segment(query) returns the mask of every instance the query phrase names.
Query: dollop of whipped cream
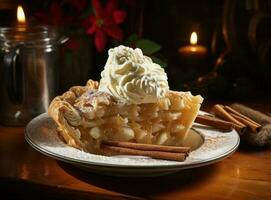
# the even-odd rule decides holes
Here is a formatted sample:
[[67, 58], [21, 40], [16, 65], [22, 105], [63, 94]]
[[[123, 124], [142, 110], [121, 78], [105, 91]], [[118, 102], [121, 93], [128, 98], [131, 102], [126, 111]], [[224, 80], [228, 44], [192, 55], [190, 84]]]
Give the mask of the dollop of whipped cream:
[[143, 55], [142, 51], [138, 48], [134, 49], [127, 47], [121, 45], [117, 47], [113, 48], [108, 51], [109, 56], [104, 69], [101, 74], [101, 78], [100, 83], [99, 90], [110, 93], [116, 100], [127, 103], [135, 104], [148, 103], [152, 103], [157, 102], [160, 98], [164, 98], [169, 89], [167, 78], [167, 76], [163, 68], [159, 65], [155, 63], [148, 57]]

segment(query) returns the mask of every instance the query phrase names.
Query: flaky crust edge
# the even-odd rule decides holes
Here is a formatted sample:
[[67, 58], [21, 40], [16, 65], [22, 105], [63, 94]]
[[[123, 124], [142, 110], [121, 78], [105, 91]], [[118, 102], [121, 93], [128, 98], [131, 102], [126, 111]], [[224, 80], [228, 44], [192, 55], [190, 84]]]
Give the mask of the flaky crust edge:
[[69, 124], [65, 118], [65, 113], [68, 113], [71, 118], [76, 118], [80, 117], [79, 113], [74, 109], [72, 105], [76, 98], [80, 96], [86, 91], [91, 89], [95, 90], [99, 88], [99, 83], [98, 81], [88, 80], [86, 86], [74, 86], [69, 89], [70, 90], [66, 92], [60, 96], [55, 97], [49, 106], [48, 111], [49, 116], [56, 122], [58, 127], [57, 130], [59, 134], [60, 134], [67, 144], [78, 149], [87, 151], [86, 150], [83, 143], [82, 143], [77, 135], [81, 133]]

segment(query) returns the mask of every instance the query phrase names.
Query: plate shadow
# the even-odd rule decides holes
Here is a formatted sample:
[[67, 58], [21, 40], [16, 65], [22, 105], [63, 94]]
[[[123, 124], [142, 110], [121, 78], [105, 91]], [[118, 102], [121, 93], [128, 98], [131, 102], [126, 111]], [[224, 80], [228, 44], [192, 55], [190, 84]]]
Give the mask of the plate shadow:
[[120, 193], [139, 197], [150, 197], [153, 195], [158, 195], [162, 193], [176, 190], [183, 191], [195, 187], [199, 184], [204, 182], [208, 182], [219, 170], [219, 163], [201, 167], [190, 169], [186, 169], [179, 172], [167, 175], [155, 177], [140, 178], [118, 177], [97, 174], [80, 169], [70, 164], [58, 161], [61, 168], [71, 175], [78, 179], [87, 183], [101, 188]]

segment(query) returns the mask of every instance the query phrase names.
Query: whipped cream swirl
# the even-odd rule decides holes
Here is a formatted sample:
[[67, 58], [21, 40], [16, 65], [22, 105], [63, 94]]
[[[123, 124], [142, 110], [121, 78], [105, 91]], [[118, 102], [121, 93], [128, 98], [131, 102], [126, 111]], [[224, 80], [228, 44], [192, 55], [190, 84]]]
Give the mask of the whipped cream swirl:
[[137, 48], [135, 49], [123, 46], [119, 46], [108, 50], [109, 56], [104, 69], [101, 74], [101, 78], [100, 83], [99, 90], [110, 93], [116, 100], [127, 103], [135, 104], [148, 103], [152, 103], [157, 102], [160, 98], [164, 98], [169, 89], [167, 78], [167, 76], [164, 70], [161, 66], [157, 64], [152, 62], [151, 58], [144, 56], [141, 50]]

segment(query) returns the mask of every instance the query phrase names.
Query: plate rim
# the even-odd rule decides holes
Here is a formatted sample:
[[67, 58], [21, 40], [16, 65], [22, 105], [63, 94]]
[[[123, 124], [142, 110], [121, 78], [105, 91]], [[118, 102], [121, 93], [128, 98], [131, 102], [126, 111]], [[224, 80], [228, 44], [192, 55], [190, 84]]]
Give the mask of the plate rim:
[[[199, 167], [215, 163], [231, 155], [237, 150], [240, 143], [240, 137], [238, 133], [234, 130], [233, 132], [237, 135], [237, 140], [234, 146], [230, 149], [222, 154], [219, 155], [214, 158], [210, 158], [203, 160], [197, 161], [197, 160], [190, 163], [187, 163], [179, 162], [183, 164], [181, 164], [177, 163], [169, 165], [130, 165], [110, 163], [99, 163], [89, 160], [80, 160], [75, 158], [62, 155], [56, 153], [46, 149], [40, 146], [33, 141], [28, 135], [28, 130], [32, 123], [34, 123], [37, 118], [44, 117], [44, 116], [49, 117], [47, 113], [43, 113], [32, 119], [27, 125], [24, 130], [24, 133], [25, 139], [30, 146], [36, 150], [44, 155], [51, 157], [57, 160], [58, 160], [72, 164], [79, 165], [86, 167], [90, 165], [96, 166], [96, 167], [100, 166], [109, 168], [113, 168], [138, 169], [156, 168], [160, 168], [173, 169], [171, 170], [185, 169]], [[79, 149], [74, 148], [77, 150]], [[70, 147], [73, 148], [75, 147]], [[88, 153], [90, 152], [85, 152]]]

